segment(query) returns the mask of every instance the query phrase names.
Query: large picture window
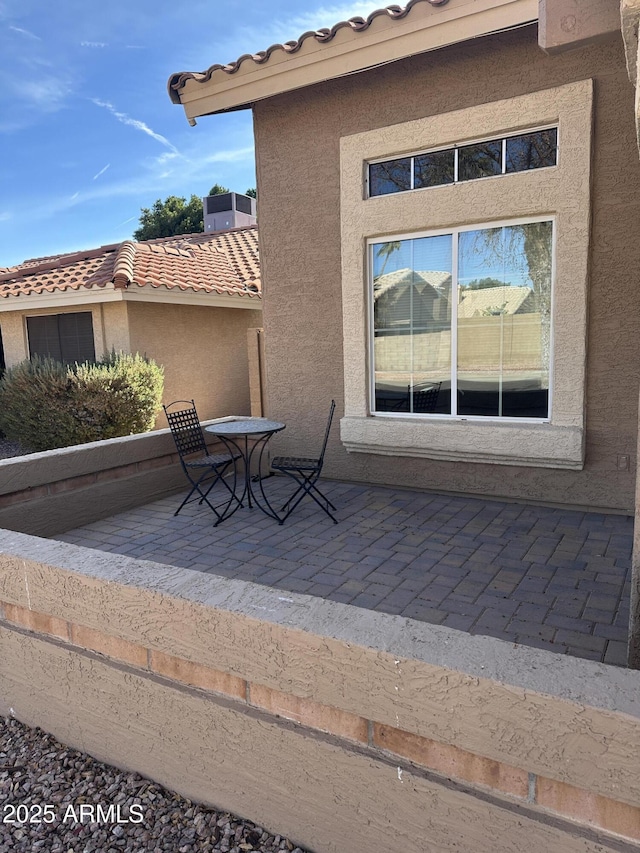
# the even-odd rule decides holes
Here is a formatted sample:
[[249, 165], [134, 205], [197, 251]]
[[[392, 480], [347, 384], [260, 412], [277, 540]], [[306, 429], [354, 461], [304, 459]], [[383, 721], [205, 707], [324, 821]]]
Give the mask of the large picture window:
[[38, 355], [52, 358], [59, 362], [68, 363], [91, 361], [95, 360], [94, 338], [91, 312], [75, 312], [71, 313], [27, 317], [27, 327], [30, 356]]
[[546, 219], [495, 226], [452, 229], [446, 232], [369, 243], [372, 286], [372, 412], [400, 415], [549, 420], [553, 222]]

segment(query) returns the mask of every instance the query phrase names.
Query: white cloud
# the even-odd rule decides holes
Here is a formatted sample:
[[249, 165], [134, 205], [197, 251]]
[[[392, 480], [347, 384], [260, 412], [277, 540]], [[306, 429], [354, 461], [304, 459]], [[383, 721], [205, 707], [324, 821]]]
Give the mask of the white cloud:
[[201, 165], [205, 165], [210, 163], [233, 162], [241, 161], [253, 156], [254, 150], [254, 146], [249, 146], [241, 148], [219, 151], [201, 158], [197, 162]]
[[180, 154], [175, 147], [168, 139], [160, 134], [155, 132], [143, 122], [132, 118], [126, 114], [118, 111], [115, 108], [110, 102], [106, 102], [93, 97], [92, 102], [98, 106], [108, 110], [117, 120], [126, 125], [141, 131], [167, 147], [176, 154]]
[[71, 90], [66, 81], [54, 76], [43, 76], [36, 80], [24, 80], [20, 79], [12, 81], [12, 88], [19, 97], [29, 101], [48, 112], [52, 112], [58, 109], [69, 94]]
[[29, 31], [25, 29], [11, 25], [9, 25], [9, 29], [12, 31], [25, 36], [31, 39], [35, 40], [42, 41], [41, 37], [40, 37]]
[[110, 167], [110, 163], [106, 165], [97, 173], [97, 174], [93, 176], [92, 180], [94, 180], [94, 181], [99, 177], [106, 172], [106, 170]]
[[12, 219], [13, 215], [11, 212], [7, 211], [0, 211], [0, 222], [10, 221], [8, 220]]
[[212, 171], [211, 166], [217, 164], [234, 164], [254, 160], [254, 145], [250, 145], [211, 152], [203, 154], [197, 146], [194, 150], [178, 157], [170, 153], [160, 155], [149, 163], [149, 169], [155, 175], [157, 180], [178, 188], [187, 186], [196, 186], [204, 181], [210, 183]]
[[85, 41], [81, 41], [80, 44], [82, 47], [102, 49], [100, 48], [105, 48], [109, 45], [103, 42]]
[[359, 2], [346, 3], [322, 6], [314, 10], [292, 18], [290, 23], [313, 29], [321, 27], [330, 27], [339, 22], [356, 17], [366, 18], [374, 11], [384, 6], [375, 0], [359, 0]]
[[[166, 155], [149, 159], [145, 165], [146, 169], [138, 169], [134, 177], [129, 177], [120, 181], [109, 183], [99, 182], [82, 191], [80, 202], [76, 201], [81, 194], [76, 192], [73, 196], [47, 200], [47, 204], [42, 204], [35, 213], [36, 218], [43, 219], [60, 214], [79, 203], [128, 197], [141, 200], [150, 193], [155, 193], [159, 196], [174, 194], [184, 197], [190, 193], [189, 187], [202, 186], [206, 189], [210, 186], [214, 178], [223, 183], [227, 179], [222, 175], [212, 177], [211, 164], [236, 163], [253, 156], [253, 147], [243, 147], [220, 151], [201, 157], [195, 155], [188, 158], [182, 156], [177, 160], [175, 169], [167, 170], [162, 162]], [[32, 220], [34, 214], [33, 209], [29, 207], [29, 216]]]
[[273, 44], [297, 39], [303, 33], [333, 26], [337, 23], [356, 17], [366, 18], [369, 14], [385, 5], [375, 0], [354, 0], [354, 2], [337, 3], [333, 5], [323, 5], [286, 18], [280, 18], [272, 21], [270, 26], [257, 29], [250, 26], [243, 29], [238, 34], [243, 40], [241, 53], [252, 52], [265, 49]]

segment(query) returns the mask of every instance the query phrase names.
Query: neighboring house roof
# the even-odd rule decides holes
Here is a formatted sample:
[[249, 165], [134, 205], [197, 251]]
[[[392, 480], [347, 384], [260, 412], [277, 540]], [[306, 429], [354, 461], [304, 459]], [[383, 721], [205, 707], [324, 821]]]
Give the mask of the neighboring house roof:
[[481, 316], [486, 316], [492, 313], [513, 315], [521, 312], [525, 309], [533, 311], [534, 294], [532, 289], [526, 286], [498, 286], [464, 291], [458, 307], [458, 318], [467, 318]]
[[378, 277], [374, 282], [374, 299], [377, 299], [394, 288], [400, 285], [412, 285], [427, 284], [437, 291], [441, 291], [444, 286], [451, 283], [451, 273], [443, 271], [417, 271], [407, 268], [402, 269], [390, 272]]
[[248, 226], [221, 232], [180, 235], [137, 243], [132, 241], [108, 245], [95, 249], [29, 260], [10, 268], [0, 268], [0, 297], [6, 299], [59, 292], [112, 290], [190, 291], [194, 293], [254, 298], [259, 300], [261, 292], [257, 226]]
[[316, 31], [308, 31], [295, 39], [255, 53], [245, 53], [236, 60], [225, 64], [215, 63], [203, 72], [184, 71], [173, 74], [168, 81], [170, 100], [183, 106], [192, 124], [198, 116], [248, 107], [255, 101], [323, 81], [483, 35], [533, 22], [538, 19], [538, 0], [470, 0], [448, 4], [450, 0], [410, 0], [405, 6], [391, 5], [374, 11], [366, 18], [356, 17]]

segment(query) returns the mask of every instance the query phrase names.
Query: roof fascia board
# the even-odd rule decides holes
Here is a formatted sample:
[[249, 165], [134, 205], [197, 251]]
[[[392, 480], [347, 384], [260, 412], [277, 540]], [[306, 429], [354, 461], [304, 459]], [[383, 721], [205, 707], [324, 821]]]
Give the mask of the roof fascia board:
[[88, 305], [100, 303], [123, 301], [123, 291], [114, 289], [112, 284], [111, 289], [103, 288], [99, 290], [83, 292], [76, 290], [63, 291], [59, 290], [51, 292], [11, 295], [0, 298], [0, 312], [8, 312], [25, 311], [44, 308], [54, 308], [63, 309], [68, 306]]
[[[182, 290], [178, 288], [158, 290], [145, 287], [138, 289], [128, 289], [124, 292], [123, 299], [128, 302], [148, 302], [166, 304], [230, 308], [244, 308], [256, 310], [262, 310], [261, 300], [257, 293], [253, 296], [248, 295], [208, 293], [198, 292], [191, 290]], [[130, 288], [137, 287], [133, 284]]]
[[306, 39], [299, 50], [291, 55], [278, 49], [262, 65], [246, 59], [233, 74], [217, 69], [206, 83], [188, 79], [179, 94], [188, 119], [249, 106], [256, 101], [407, 57], [535, 21], [538, 17], [538, 0], [452, 0], [447, 6], [435, 8], [427, 4], [414, 7], [406, 18], [400, 21], [382, 17], [376, 18], [365, 32], [358, 32], [345, 28], [339, 30], [330, 42], [322, 43], [311, 37]]
[[63, 310], [68, 307], [120, 301], [135, 302], [147, 302], [180, 305], [192, 305], [204, 307], [245, 308], [256, 310], [263, 309], [259, 295], [251, 296], [195, 292], [190, 290], [138, 288], [137, 290], [102, 290], [98, 292], [86, 293], [60, 291], [5, 297], [0, 299], [0, 313], [53, 308]]

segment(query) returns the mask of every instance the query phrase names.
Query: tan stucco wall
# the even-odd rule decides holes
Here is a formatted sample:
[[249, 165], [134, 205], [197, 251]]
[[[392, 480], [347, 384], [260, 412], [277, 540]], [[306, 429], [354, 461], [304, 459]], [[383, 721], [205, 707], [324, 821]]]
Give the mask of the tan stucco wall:
[[28, 355], [26, 336], [26, 326], [22, 314], [17, 312], [13, 313], [4, 313], [0, 318], [0, 325], [6, 366], [9, 367], [25, 359]]
[[[249, 376], [247, 330], [261, 325], [261, 312], [248, 309], [167, 305], [151, 303], [128, 304], [129, 331], [132, 349], [153, 358], [165, 367], [164, 403], [194, 398], [200, 419], [250, 413]], [[162, 417], [158, 425], [167, 425]]]
[[[550, 58], [538, 47], [535, 28], [527, 28], [416, 57], [305, 90], [304, 95], [284, 95], [255, 105], [258, 181], [261, 198], [260, 234], [263, 278], [269, 415], [287, 421], [287, 429], [277, 440], [278, 452], [303, 451], [316, 441], [331, 396], [343, 403], [342, 282], [340, 247], [340, 137], [588, 79], [594, 79], [594, 152], [592, 164], [592, 237], [589, 261], [585, 463], [582, 471], [439, 461], [345, 453], [334, 430], [325, 469], [328, 474], [342, 478], [585, 505], [627, 509], [633, 507], [640, 352], [640, 305], [634, 284], [640, 260], [636, 229], [640, 207], [640, 169], [635, 141], [633, 90], [627, 78], [621, 40], [615, 39]], [[619, 456], [631, 456], [631, 470], [617, 470]], [[482, 211], [469, 213], [472, 221], [481, 219]]]
[[108, 762], [143, 773], [192, 798], [238, 812], [321, 853], [460, 851], [518, 853], [525, 849], [555, 853], [637, 850], [640, 837], [640, 776], [636, 758], [640, 744], [639, 674], [436, 626], [295, 594], [284, 597], [268, 587], [109, 554], [100, 555], [81, 547], [0, 531], [0, 713], [11, 713]]
[[[100, 328], [96, 324], [94, 315], [94, 336], [96, 340], [96, 353], [97, 357], [112, 350], [126, 352], [135, 352], [131, 347], [128, 313], [129, 307], [126, 302], [100, 304]], [[102, 337], [103, 346], [101, 351], [98, 346], [99, 341], [98, 334]]]
[[[583, 465], [587, 278], [589, 251], [590, 200], [590, 164], [593, 88], [591, 79], [568, 85], [341, 138], [341, 217], [345, 413], [341, 425], [341, 438], [348, 450], [459, 461], [479, 461], [581, 469]], [[552, 289], [552, 324], [554, 343], [551, 351], [552, 403], [549, 422], [500, 424], [490, 419], [462, 422], [458, 419], [413, 420], [367, 416], [369, 391], [366, 324], [361, 323], [369, 308], [362, 284], [369, 277], [362, 245], [389, 232], [391, 222], [400, 233], [439, 231], [476, 222], [496, 223], [536, 216], [554, 218], [555, 285]], [[391, 194], [369, 199], [362, 198], [362, 162], [401, 152], [452, 146], [459, 140], [500, 136], [515, 130], [549, 125], [559, 126], [559, 158], [555, 168], [534, 170], [491, 179], [462, 182], [421, 191]], [[457, 363], [460, 370], [464, 364], [464, 323], [458, 322]]]
[[41, 536], [48, 536], [108, 516], [124, 509], [152, 501], [185, 487], [185, 481], [170, 433], [168, 429], [123, 437], [0, 460], [0, 527]]
[[[250, 413], [249, 375], [247, 330], [262, 326], [261, 310], [118, 301], [51, 308], [0, 312], [0, 322], [6, 365], [11, 366], [28, 357], [28, 349], [25, 317], [37, 315], [88, 311], [92, 313], [96, 358], [111, 351], [138, 352], [154, 359], [165, 368], [164, 403], [179, 399], [194, 399], [201, 419]], [[163, 416], [158, 418], [156, 428], [167, 426]]]
[[37, 298], [33, 300], [22, 300], [28, 306], [20, 310], [0, 311], [0, 323], [6, 366], [10, 367], [29, 357], [26, 317], [65, 313], [90, 312], [92, 316], [95, 352], [98, 358], [105, 352], [112, 349], [128, 351], [128, 343], [126, 303], [102, 303], [70, 305], [62, 304], [56, 308], [38, 308]]

